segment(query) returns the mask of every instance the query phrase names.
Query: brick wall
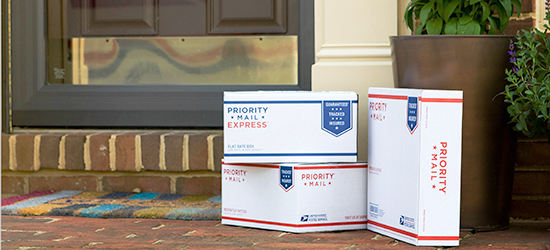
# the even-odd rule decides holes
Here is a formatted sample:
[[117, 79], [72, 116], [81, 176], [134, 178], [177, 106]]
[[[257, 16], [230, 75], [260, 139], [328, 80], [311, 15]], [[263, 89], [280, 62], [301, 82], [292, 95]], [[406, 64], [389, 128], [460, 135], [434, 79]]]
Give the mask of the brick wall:
[[550, 145], [546, 139], [536, 139], [520, 138], [517, 145], [515, 170], [513, 188], [513, 192], [511, 208], [511, 215], [514, 218], [527, 219], [539, 219], [543, 218], [550, 219]]
[[38, 133], [2, 134], [2, 194], [22, 194], [37, 190], [54, 189], [59, 190], [63, 189], [99, 191], [134, 191], [191, 194], [219, 194], [221, 190], [220, 178], [221, 160], [223, 156], [223, 136], [220, 131], [198, 132], [130, 132], [112, 133], [106, 132], [82, 133], [77, 131], [76, 133]]

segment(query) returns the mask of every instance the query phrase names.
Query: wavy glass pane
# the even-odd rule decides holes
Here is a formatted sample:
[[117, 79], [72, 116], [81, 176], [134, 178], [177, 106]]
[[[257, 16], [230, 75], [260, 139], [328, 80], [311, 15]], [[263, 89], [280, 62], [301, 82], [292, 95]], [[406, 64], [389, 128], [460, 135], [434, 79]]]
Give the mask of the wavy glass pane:
[[62, 83], [89, 85], [153, 85], [157, 84], [206, 85], [296, 85], [298, 76], [297, 36], [218, 36], [212, 37], [153, 37], [125, 38], [121, 37], [111, 38], [72, 38], [69, 43], [70, 63], [66, 64], [71, 72], [65, 75], [63, 81], [56, 81]]

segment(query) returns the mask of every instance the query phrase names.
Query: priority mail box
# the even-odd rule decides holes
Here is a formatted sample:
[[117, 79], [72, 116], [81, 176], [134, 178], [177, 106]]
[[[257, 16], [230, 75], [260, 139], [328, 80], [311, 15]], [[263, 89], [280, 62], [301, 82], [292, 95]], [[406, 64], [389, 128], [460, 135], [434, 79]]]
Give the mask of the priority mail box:
[[224, 92], [224, 158], [226, 163], [267, 163], [290, 162], [357, 162], [357, 94], [352, 92], [323, 92], [301, 91], [251, 91], [249, 92]]
[[222, 163], [222, 224], [294, 232], [305, 232], [358, 229], [367, 229], [367, 193], [366, 189], [367, 163], [311, 164], [258, 164], [236, 163]]
[[369, 88], [368, 103], [369, 108], [368, 127], [368, 160], [369, 164], [368, 179], [368, 229], [415, 245], [428, 246], [455, 246], [459, 244], [461, 160], [462, 116], [462, 91]]

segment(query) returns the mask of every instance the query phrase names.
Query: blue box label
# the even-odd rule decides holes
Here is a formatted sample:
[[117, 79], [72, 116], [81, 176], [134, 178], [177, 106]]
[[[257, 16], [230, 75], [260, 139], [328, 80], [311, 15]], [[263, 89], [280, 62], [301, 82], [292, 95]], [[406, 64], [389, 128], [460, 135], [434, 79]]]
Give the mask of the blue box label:
[[418, 97], [408, 97], [407, 108], [407, 126], [409, 130], [409, 131], [412, 135], [418, 126]]
[[352, 119], [351, 108], [352, 102], [350, 101], [322, 101], [322, 112], [323, 124], [322, 129], [332, 135], [338, 137], [343, 134], [352, 129], [352, 124], [351, 126]]
[[280, 166], [280, 186], [287, 192], [294, 186], [293, 179], [293, 167], [291, 166]]

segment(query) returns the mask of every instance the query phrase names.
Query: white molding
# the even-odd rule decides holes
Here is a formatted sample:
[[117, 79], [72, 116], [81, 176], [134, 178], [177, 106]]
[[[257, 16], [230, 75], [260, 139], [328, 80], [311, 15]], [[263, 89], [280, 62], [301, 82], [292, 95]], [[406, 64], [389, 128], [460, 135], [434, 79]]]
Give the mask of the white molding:
[[344, 60], [349, 59], [354, 59], [352, 60], [361, 59], [369, 60], [376, 59], [391, 59], [391, 51], [390, 44], [325, 44], [321, 46], [321, 50], [316, 55], [319, 60], [330, 59], [340, 59]]
[[545, 16], [546, 12], [545, 7], [545, 0], [536, 0], [536, 22], [535, 24], [537, 29], [543, 30], [544, 28], [544, 24], [548, 24], [548, 22], [544, 20], [543, 20]]

